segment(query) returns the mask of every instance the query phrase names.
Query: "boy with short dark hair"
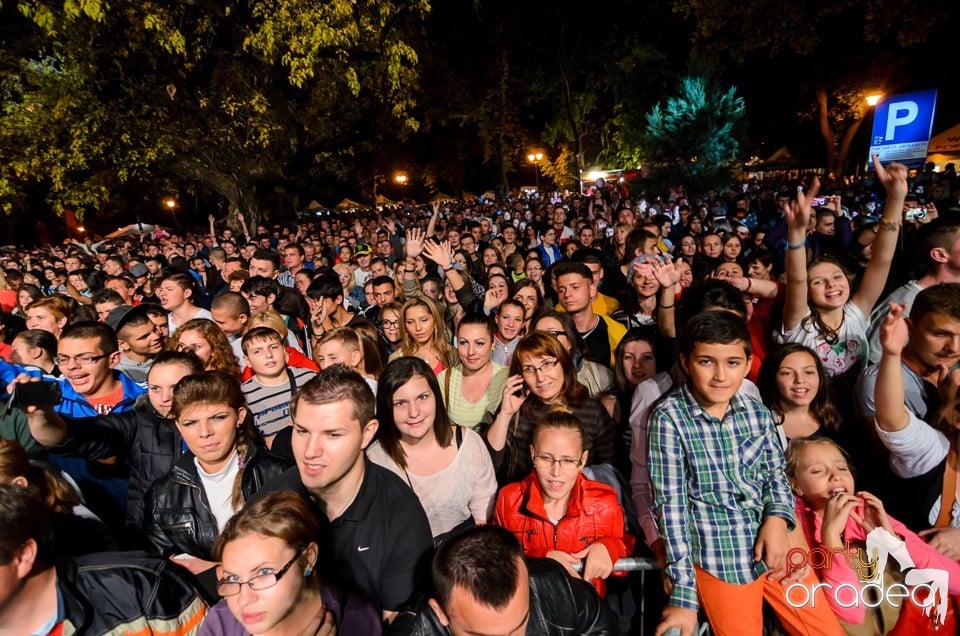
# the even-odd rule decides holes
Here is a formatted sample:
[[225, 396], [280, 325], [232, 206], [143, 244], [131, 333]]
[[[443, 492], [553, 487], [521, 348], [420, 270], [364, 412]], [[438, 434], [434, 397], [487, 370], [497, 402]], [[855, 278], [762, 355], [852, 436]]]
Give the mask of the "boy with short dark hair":
[[244, 363], [252, 369], [254, 375], [241, 386], [257, 428], [268, 444], [272, 446], [273, 438], [279, 431], [290, 425], [290, 401], [296, 390], [316, 375], [313, 370], [288, 366], [289, 356], [280, 334], [268, 327], [255, 327], [245, 334], [241, 341], [244, 357]]
[[[689, 381], [668, 395], [651, 413], [648, 461], [666, 562], [665, 571], [673, 586], [657, 634], [676, 626], [684, 636], [694, 633], [701, 604], [716, 634], [761, 633], [763, 600], [770, 604], [789, 633], [843, 634], [821, 591], [800, 609], [787, 601], [787, 588], [779, 583], [785, 573], [785, 556], [790, 546], [787, 534], [795, 526], [794, 499], [784, 471], [784, 459], [770, 411], [760, 402], [737, 393], [751, 366], [751, 337], [744, 321], [730, 312], [714, 311], [695, 316], [685, 327], [680, 340], [680, 359]], [[808, 589], [818, 581], [809, 570], [803, 583]]]

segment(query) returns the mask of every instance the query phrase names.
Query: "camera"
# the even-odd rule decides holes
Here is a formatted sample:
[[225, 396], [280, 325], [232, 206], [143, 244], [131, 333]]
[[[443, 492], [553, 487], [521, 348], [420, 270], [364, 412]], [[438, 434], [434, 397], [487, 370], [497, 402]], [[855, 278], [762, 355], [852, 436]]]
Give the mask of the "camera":
[[905, 213], [903, 218], [907, 221], [921, 221], [927, 218], [927, 209], [919, 207], [915, 207], [913, 208], [909, 208]]

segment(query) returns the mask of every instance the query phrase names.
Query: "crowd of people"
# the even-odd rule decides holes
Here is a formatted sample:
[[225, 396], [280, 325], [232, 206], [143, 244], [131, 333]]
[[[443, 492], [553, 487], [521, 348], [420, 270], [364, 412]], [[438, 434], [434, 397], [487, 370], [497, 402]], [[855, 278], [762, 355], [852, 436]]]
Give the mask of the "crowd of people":
[[[8, 249], [0, 254], [0, 374], [7, 396], [0, 423], [0, 631], [21, 634], [617, 634], [632, 628], [689, 636], [705, 621], [716, 634], [889, 634], [954, 633], [957, 627], [953, 604], [960, 591], [960, 185], [953, 170], [916, 173], [875, 160], [871, 178], [853, 183], [808, 178], [747, 181], [728, 193], [637, 195], [601, 179], [583, 194], [548, 193], [316, 216], [249, 229], [243, 215], [193, 231]], [[623, 565], [636, 556], [655, 558], [662, 574], [640, 580]]]

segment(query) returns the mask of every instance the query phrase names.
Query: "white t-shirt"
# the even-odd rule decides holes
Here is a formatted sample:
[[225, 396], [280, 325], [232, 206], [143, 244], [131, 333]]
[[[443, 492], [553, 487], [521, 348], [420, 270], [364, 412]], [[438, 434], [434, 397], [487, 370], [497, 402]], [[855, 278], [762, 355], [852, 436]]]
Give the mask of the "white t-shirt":
[[226, 524], [235, 512], [232, 505], [232, 494], [235, 478], [239, 471], [239, 456], [235, 450], [230, 460], [224, 468], [212, 474], [205, 472], [196, 458], [194, 459], [200, 480], [210, 506], [211, 511], [217, 522], [218, 532], [222, 532]]
[[861, 361], [865, 361], [869, 356], [867, 334], [869, 325], [867, 316], [851, 300], [843, 306], [843, 320], [838, 333], [837, 343], [831, 345], [816, 329], [809, 312], [795, 327], [788, 331], [781, 330], [775, 334], [775, 339], [779, 344], [794, 343], [803, 344], [816, 352], [824, 366], [828, 376], [838, 375], [846, 371]]
[[[212, 314], [207, 310], [202, 308], [198, 308], [198, 312], [190, 319], [206, 318], [212, 320]], [[174, 325], [174, 318], [171, 312], [168, 316], [168, 326], [170, 337], [174, 334], [180, 325]]]

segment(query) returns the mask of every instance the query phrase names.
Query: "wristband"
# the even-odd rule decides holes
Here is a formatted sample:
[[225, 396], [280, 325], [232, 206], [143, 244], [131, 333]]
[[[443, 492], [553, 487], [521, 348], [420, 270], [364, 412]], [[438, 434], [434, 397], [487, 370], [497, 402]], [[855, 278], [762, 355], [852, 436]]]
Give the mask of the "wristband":
[[450, 271], [456, 269], [454, 262], [449, 264], [441, 270], [445, 272]]
[[747, 282], [748, 280], [747, 286], [745, 291], [748, 292], [749, 292], [752, 286], [752, 279], [749, 277], [747, 277]]
[[788, 239], [786, 246], [786, 249], [790, 250], [794, 250], [804, 248], [805, 246], [805, 241], [797, 244], [791, 244]]

